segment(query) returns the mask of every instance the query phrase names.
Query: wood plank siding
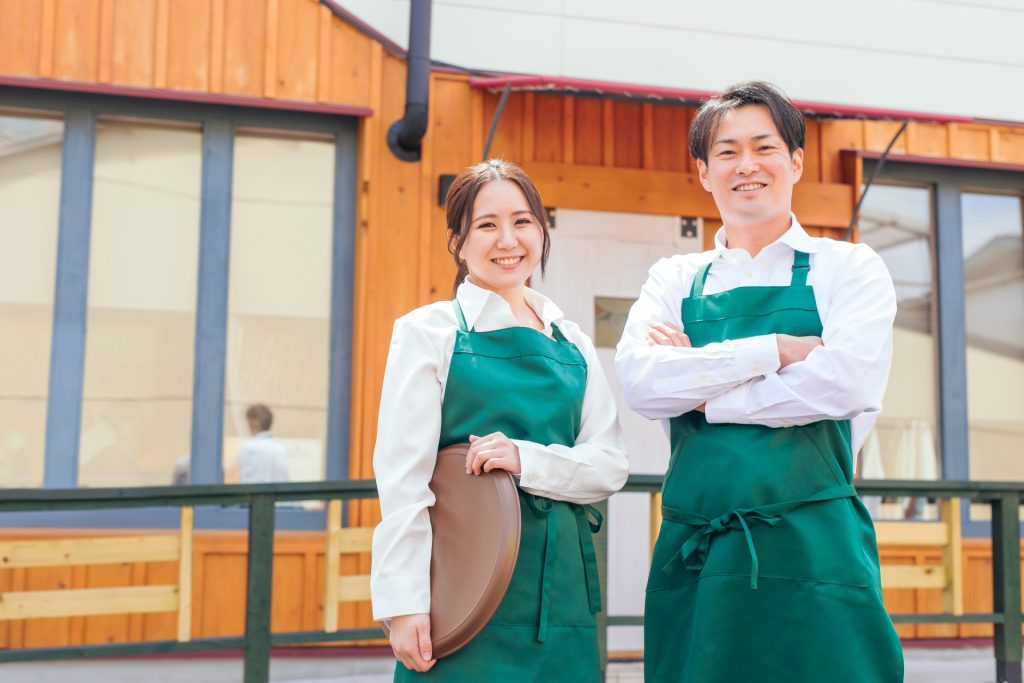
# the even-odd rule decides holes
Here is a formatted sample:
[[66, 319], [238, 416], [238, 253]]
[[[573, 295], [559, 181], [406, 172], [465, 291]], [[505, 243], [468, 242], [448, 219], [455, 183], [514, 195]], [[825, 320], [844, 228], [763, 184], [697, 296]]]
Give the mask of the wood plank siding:
[[[454, 270], [446, 247], [444, 212], [437, 200], [439, 175], [454, 174], [480, 158], [499, 96], [471, 88], [468, 74], [439, 69], [432, 75], [429, 126], [420, 163], [400, 162], [387, 150], [386, 128], [404, 113], [405, 60], [315, 0], [0, 0], [0, 77], [43, 89], [54, 85], [121, 86], [157, 91], [263, 98], [269, 101], [364, 107], [373, 112], [360, 122], [352, 390], [350, 476], [369, 479], [382, 377], [394, 319], [416, 307], [450, 295]], [[490, 154], [521, 163], [535, 178], [548, 206], [704, 217], [707, 239], [720, 223], [712, 200], [698, 183], [695, 166], [685, 150], [692, 107], [537, 93], [512, 93], [498, 127]], [[796, 211], [812, 234], [841, 238], [854, 206], [859, 180], [839, 152], [846, 150], [881, 151], [899, 125], [888, 121], [809, 120], [804, 176], [795, 193]], [[245, 536], [242, 532], [195, 532], [192, 637], [241, 634], [244, 623]], [[281, 532], [275, 546], [273, 629], [281, 630], [319, 629], [323, 620], [323, 536], [310, 532]], [[28, 647], [175, 638], [177, 618], [170, 613], [0, 622], [0, 647]], [[1024, 128], [998, 125], [911, 123], [893, 152], [929, 158], [1024, 164]], [[136, 562], [110, 566], [0, 569], [0, 592], [177, 583], [176, 564]], [[966, 611], [991, 611], [990, 547], [985, 541], [970, 539], [964, 542]], [[888, 608], [899, 612], [940, 610], [940, 591], [900, 590], [886, 592]], [[992, 633], [988, 626], [903, 625], [904, 637], [977, 636]], [[938, 560], [912, 545], [881, 548], [886, 561], [912, 564]], [[371, 624], [369, 603], [339, 605], [339, 627]], [[371, 526], [379, 517], [375, 500], [350, 505], [350, 525]], [[36, 531], [3, 529], [0, 539], [92, 535], [95, 531]], [[369, 557], [341, 559], [341, 574], [367, 574]]]

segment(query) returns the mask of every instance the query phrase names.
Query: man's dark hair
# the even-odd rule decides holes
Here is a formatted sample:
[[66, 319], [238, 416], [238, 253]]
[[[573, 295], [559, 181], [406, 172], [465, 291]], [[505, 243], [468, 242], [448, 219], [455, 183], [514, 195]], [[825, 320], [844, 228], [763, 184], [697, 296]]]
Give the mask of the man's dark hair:
[[255, 422], [259, 427], [261, 431], [268, 431], [272, 425], [273, 421], [273, 413], [265, 404], [254, 404], [249, 407], [246, 412], [246, 419]]
[[699, 109], [689, 130], [688, 143], [691, 156], [707, 163], [709, 150], [722, 119], [728, 113], [743, 106], [762, 105], [768, 109], [779, 134], [787, 146], [791, 155], [805, 146], [805, 125], [803, 115], [777, 86], [763, 81], [750, 81], [728, 87], [724, 92], [707, 100]]

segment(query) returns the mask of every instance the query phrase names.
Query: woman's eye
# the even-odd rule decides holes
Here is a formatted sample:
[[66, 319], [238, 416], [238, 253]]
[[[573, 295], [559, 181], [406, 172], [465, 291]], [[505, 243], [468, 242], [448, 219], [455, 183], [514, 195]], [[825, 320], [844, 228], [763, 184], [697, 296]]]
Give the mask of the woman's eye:
[[490, 222], [487, 222], [479, 224], [475, 227], [478, 229], [483, 229], [494, 228], [495, 224]]
[[516, 225], [529, 224], [533, 222], [528, 218], [521, 218], [516, 221]]

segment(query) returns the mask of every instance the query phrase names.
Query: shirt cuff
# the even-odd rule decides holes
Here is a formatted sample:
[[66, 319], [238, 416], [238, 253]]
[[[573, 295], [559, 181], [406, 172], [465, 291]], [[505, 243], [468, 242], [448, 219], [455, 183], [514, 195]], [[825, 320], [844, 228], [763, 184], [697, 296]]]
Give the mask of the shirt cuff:
[[763, 376], [777, 372], [781, 365], [778, 349], [778, 342], [775, 334], [768, 334], [747, 338], [748, 343], [737, 343], [737, 366], [750, 370], [751, 376]]
[[422, 576], [415, 575], [399, 576], [378, 580], [371, 582], [371, 594], [373, 618], [378, 621], [402, 615], [424, 613], [430, 613], [430, 574]]
[[746, 421], [741, 418], [746, 415], [747, 396], [749, 384], [742, 384], [718, 396], [709, 399], [705, 405], [705, 417], [708, 423], [714, 424], [733, 423], [741, 424]]
[[543, 465], [547, 454], [543, 446], [531, 441], [512, 439], [511, 441], [516, 445], [519, 451], [521, 469], [518, 481], [520, 488], [537, 488], [546, 489], [550, 487], [551, 483], [545, 473]]

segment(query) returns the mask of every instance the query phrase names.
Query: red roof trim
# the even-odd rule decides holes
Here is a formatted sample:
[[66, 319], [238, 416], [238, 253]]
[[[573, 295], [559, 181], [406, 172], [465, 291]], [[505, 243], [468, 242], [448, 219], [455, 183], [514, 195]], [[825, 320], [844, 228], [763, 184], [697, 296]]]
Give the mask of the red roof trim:
[[[500, 90], [507, 85], [517, 90], [541, 90], [570, 93], [589, 93], [653, 99], [673, 100], [696, 105], [717, 93], [708, 91], [559, 77], [519, 75], [470, 79], [470, 85], [477, 89]], [[882, 119], [922, 121], [942, 123], [967, 123], [976, 121], [970, 117], [946, 115], [921, 112], [794, 100], [794, 104], [802, 111], [808, 114], [825, 117]]]
[[364, 106], [308, 102], [292, 100], [279, 100], [256, 97], [205, 93], [198, 92], [111, 85], [84, 82], [5, 76], [0, 75], [0, 86], [5, 86], [140, 98], [267, 109], [365, 117], [373, 116], [373, 109]]
[[[1024, 173], [1024, 164], [1019, 164], [1004, 162], [994, 162], [990, 161], [916, 155], [909, 155], [893, 152], [887, 158], [885, 163], [911, 163], [938, 166], [981, 169]], [[854, 152], [859, 156], [865, 159], [876, 160], [881, 157], [881, 152], [856, 150], [845, 150]]]

